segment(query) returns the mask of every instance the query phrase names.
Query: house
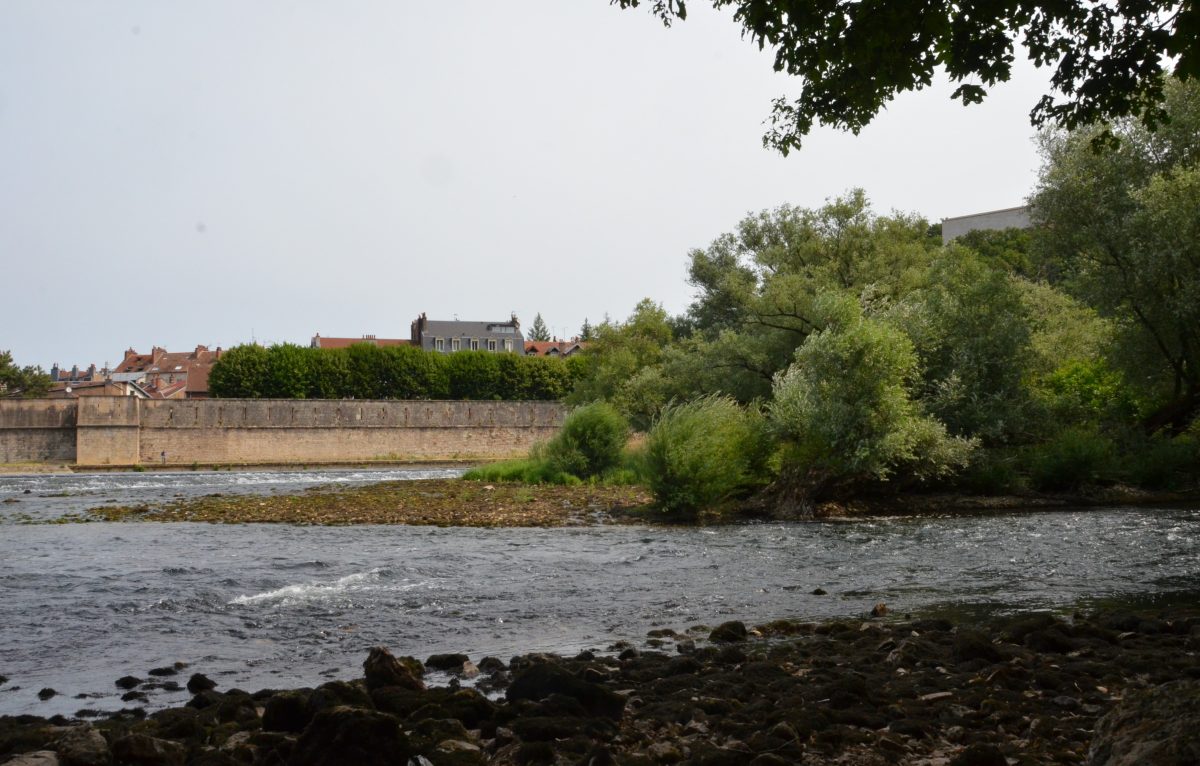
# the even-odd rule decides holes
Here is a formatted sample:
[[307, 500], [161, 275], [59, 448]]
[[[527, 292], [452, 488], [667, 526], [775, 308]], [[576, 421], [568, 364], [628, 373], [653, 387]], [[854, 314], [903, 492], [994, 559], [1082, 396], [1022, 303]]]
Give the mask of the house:
[[150, 394], [136, 383], [128, 381], [116, 381], [104, 379], [100, 379], [92, 381], [61, 381], [53, 383], [45, 396], [54, 399], [72, 399], [91, 396], [130, 396], [143, 399], [152, 398]]
[[957, 238], [975, 230], [1000, 230], [1012, 228], [1024, 229], [1032, 227], [1030, 209], [1027, 205], [1004, 209], [942, 219], [942, 237], [944, 245]]
[[[114, 382], [136, 382], [149, 392], [158, 392], [153, 398], [208, 398], [208, 377], [213, 364], [223, 355], [221, 347], [211, 352], [206, 346], [199, 345], [191, 352], [169, 352], [155, 345], [150, 354], [140, 354], [131, 348], [126, 351], [123, 360], [114, 370], [111, 377]], [[183, 387], [176, 386], [183, 382]]]
[[462, 350], [480, 350], [501, 353], [524, 353], [525, 343], [517, 317], [513, 314], [508, 321], [495, 322], [447, 320], [428, 320], [423, 312], [411, 325], [411, 344], [425, 350], [449, 353]]
[[533, 356], [548, 356], [565, 357], [570, 356], [586, 348], [590, 344], [580, 341], [577, 337], [567, 341], [554, 340], [550, 341], [525, 341], [525, 354]]
[[409, 345], [410, 341], [406, 339], [380, 339], [373, 335], [364, 335], [360, 338], [336, 337], [323, 337], [318, 333], [311, 338], [310, 348], [321, 349], [337, 349], [346, 348], [352, 345], [365, 343], [380, 347], [398, 346]]

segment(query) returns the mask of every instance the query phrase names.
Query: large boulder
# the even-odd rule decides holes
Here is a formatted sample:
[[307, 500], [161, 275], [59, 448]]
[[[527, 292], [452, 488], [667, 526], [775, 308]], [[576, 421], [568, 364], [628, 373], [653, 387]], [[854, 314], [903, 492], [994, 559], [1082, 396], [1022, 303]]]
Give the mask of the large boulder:
[[1181, 766], [1200, 763], [1200, 681], [1189, 680], [1172, 682], [1148, 689], [1128, 692], [1124, 699], [1097, 722], [1089, 754], [1089, 764], [1097, 766]]
[[297, 733], [302, 732], [315, 714], [309, 707], [309, 692], [297, 691], [285, 691], [276, 694], [267, 700], [262, 717], [262, 729], [266, 731], [288, 732]]
[[611, 690], [597, 684], [581, 680], [553, 662], [534, 665], [519, 673], [508, 688], [506, 696], [511, 702], [523, 699], [535, 701], [542, 700], [554, 694], [561, 694], [576, 699], [589, 713], [616, 719], [621, 717], [624, 709], [625, 699]]
[[364, 663], [364, 672], [368, 689], [374, 689], [394, 686], [416, 690], [425, 689], [424, 684], [405, 663], [393, 656], [386, 647], [373, 647]]
[[112, 753], [118, 763], [130, 766], [184, 766], [186, 755], [186, 749], [177, 743], [141, 734], [130, 734], [113, 742]]
[[4, 766], [62, 766], [63, 762], [60, 759], [57, 753], [53, 751], [44, 750], [42, 751], [34, 751], [16, 755], [11, 759], [4, 762]]
[[73, 727], [62, 736], [56, 745], [56, 749], [65, 766], [107, 766], [113, 762], [107, 742], [103, 735], [89, 725]]
[[745, 641], [748, 634], [746, 627], [741, 621], [731, 621], [720, 624], [712, 630], [709, 636], [709, 640], [715, 643], [732, 643]]
[[315, 716], [297, 742], [290, 762], [291, 766], [342, 766], [347, 763], [356, 766], [390, 766], [407, 763], [411, 753], [408, 741], [400, 727], [398, 719], [385, 713], [342, 706], [323, 710]]

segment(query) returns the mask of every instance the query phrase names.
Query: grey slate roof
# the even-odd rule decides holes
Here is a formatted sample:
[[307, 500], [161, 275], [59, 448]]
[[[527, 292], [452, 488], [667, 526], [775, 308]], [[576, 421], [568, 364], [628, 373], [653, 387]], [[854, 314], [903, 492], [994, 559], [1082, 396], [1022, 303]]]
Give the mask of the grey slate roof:
[[523, 337], [519, 330], [512, 332], [496, 332], [488, 328], [498, 326], [511, 327], [510, 323], [498, 322], [436, 320], [427, 320], [424, 330], [424, 336], [447, 338], [456, 337], [491, 338], [505, 338], [514, 339]]

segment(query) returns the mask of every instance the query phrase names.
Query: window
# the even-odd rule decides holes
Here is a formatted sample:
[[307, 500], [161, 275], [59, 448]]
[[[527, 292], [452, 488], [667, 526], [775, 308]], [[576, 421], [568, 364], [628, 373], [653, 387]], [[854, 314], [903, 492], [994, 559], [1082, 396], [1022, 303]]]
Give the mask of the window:
[[513, 341], [510, 339], [504, 339], [504, 350], [507, 352], [511, 352], [513, 349]]
[[444, 351], [444, 339], [440, 338], [433, 338], [434, 345], [434, 349], [438, 351]]
[[493, 351], [493, 352], [497, 350], [497, 341], [494, 339], [489, 339], [487, 342], [487, 347], [488, 351]]
[[456, 351], [460, 350], [460, 338], [452, 338], [451, 341], [451, 351]]
[[470, 341], [470, 346], [471, 350], [479, 350], [479, 343], [478, 339], [472, 338]]

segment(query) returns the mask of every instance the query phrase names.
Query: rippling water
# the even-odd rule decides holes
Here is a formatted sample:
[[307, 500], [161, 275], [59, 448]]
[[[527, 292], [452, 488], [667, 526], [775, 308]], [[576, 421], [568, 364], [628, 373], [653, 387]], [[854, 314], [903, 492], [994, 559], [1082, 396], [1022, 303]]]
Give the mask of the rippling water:
[[[811, 618], [860, 615], [880, 600], [899, 611], [946, 604], [990, 608], [1052, 608], [1106, 596], [1179, 596], [1200, 593], [1200, 510], [1115, 509], [836, 523], [766, 524], [703, 529], [615, 527], [489, 530], [386, 526], [330, 527], [124, 523], [52, 525], [0, 524], [0, 673], [12, 679], [0, 689], [0, 712], [63, 712], [120, 706], [113, 680], [181, 660], [228, 689], [314, 685], [331, 677], [354, 678], [369, 647], [378, 643], [420, 658], [444, 650], [505, 657], [532, 650], [573, 651], [641, 637], [652, 626], [680, 627], [729, 619]], [[165, 482], [139, 491], [177, 493], [161, 475], [136, 475], [133, 479]], [[0, 506], [1, 515], [42, 502], [25, 494], [26, 502]], [[42, 704], [35, 693], [48, 685], [62, 694]], [[180, 702], [184, 696], [159, 693], [154, 704]]]

